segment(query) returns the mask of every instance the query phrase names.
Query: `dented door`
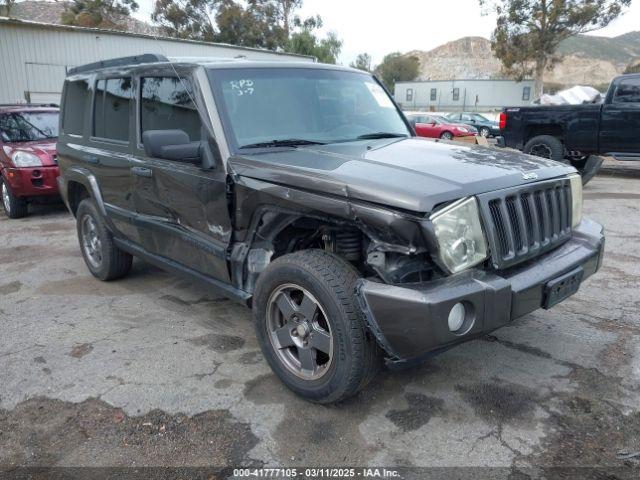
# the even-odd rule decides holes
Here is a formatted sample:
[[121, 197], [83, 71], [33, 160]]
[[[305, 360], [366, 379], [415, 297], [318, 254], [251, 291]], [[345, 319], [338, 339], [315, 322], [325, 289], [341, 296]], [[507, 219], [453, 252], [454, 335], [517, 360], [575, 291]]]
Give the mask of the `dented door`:
[[140, 244], [149, 252], [177, 262], [191, 269], [223, 281], [230, 281], [226, 260], [226, 253], [231, 237], [231, 223], [226, 197], [225, 173], [220, 169], [204, 171], [197, 165], [144, 157], [134, 162], [132, 169], [133, 183], [133, 202], [137, 215], [137, 224]]

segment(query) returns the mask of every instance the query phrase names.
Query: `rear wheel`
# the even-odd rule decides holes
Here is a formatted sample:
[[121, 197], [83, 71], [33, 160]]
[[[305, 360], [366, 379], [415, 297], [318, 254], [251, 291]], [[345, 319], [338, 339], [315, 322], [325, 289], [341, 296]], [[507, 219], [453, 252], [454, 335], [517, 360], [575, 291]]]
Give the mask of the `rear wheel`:
[[569, 163], [565, 158], [565, 151], [564, 146], [558, 138], [548, 135], [541, 135], [531, 138], [525, 145], [523, 151], [528, 154], [565, 163]]
[[1, 187], [2, 202], [5, 213], [9, 218], [16, 219], [24, 217], [28, 215], [28, 204], [26, 200], [15, 196], [11, 190], [8, 184], [4, 179], [0, 179]]
[[454, 136], [453, 135], [451, 132], [447, 131], [446, 131], [441, 134], [440, 138], [446, 140], [452, 140]]
[[94, 276], [104, 281], [116, 279], [125, 275], [130, 271], [132, 263], [132, 256], [115, 246], [112, 235], [107, 228], [93, 201], [85, 198], [80, 204], [77, 211], [77, 229], [81, 250], [87, 267]]
[[258, 340], [269, 365], [287, 387], [307, 399], [320, 403], [336, 402], [354, 395], [374, 377], [381, 363], [380, 351], [375, 341], [368, 333], [355, 300], [355, 286], [358, 276], [354, 268], [344, 260], [321, 250], [308, 250], [286, 255], [274, 261], [260, 276], [254, 296], [254, 313]]

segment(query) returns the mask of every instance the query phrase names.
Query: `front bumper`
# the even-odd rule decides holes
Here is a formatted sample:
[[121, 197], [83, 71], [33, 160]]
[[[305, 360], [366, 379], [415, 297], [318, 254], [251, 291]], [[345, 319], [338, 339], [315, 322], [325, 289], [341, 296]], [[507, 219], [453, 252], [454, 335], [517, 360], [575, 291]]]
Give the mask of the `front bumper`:
[[[456, 344], [476, 338], [503, 326], [515, 319], [544, 306], [547, 300], [547, 283], [569, 272], [582, 270], [581, 281], [595, 273], [601, 265], [604, 249], [603, 226], [586, 219], [573, 231], [572, 239], [549, 253], [502, 272], [472, 270], [450, 277], [424, 283], [400, 285], [390, 285], [362, 279], [358, 284], [357, 296], [369, 327], [392, 361], [398, 362], [424, 358], [447, 349]], [[468, 312], [468, 325], [461, 334], [451, 332], [448, 327], [448, 316], [451, 309], [457, 302], [463, 302]]]
[[14, 195], [18, 197], [30, 197], [52, 195], [58, 194], [58, 185], [56, 179], [59, 175], [59, 166], [44, 166], [42, 167], [7, 168], [4, 174]]

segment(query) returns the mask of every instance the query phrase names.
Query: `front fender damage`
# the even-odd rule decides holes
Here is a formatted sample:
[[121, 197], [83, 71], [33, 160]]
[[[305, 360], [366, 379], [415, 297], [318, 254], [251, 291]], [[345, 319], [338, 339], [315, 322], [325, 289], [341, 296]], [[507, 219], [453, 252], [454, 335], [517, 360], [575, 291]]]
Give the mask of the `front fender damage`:
[[355, 201], [349, 197], [347, 188], [344, 197], [302, 190], [242, 176], [234, 176], [233, 181], [236, 229], [239, 241], [234, 243], [231, 253], [232, 278], [238, 287], [251, 292], [259, 275], [275, 257], [274, 239], [285, 229], [293, 225], [317, 222], [322, 225], [331, 225], [340, 230], [357, 228], [366, 239], [362, 261], [363, 275], [375, 275], [385, 282], [397, 282], [419, 270], [423, 271], [435, 269], [430, 261], [428, 231], [424, 226], [424, 217], [415, 213], [398, 211], [379, 205]]

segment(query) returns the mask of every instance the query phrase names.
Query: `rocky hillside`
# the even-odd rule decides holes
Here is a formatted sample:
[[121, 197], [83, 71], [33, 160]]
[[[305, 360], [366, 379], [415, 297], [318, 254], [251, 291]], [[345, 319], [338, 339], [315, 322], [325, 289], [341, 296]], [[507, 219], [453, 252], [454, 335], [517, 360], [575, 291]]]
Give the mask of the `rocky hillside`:
[[[594, 85], [606, 84], [614, 76], [622, 73], [627, 66], [640, 58], [640, 32], [633, 32], [613, 38], [580, 35], [562, 43], [559, 52], [562, 56], [562, 60], [545, 78], [546, 82], [567, 85], [583, 84]], [[485, 79], [502, 77], [500, 61], [494, 57], [489, 40], [481, 37], [465, 37], [443, 45], [429, 51], [412, 50], [406, 54], [419, 57], [421, 68], [420, 79], [425, 80], [429, 79], [436, 80], [459, 78]]]

